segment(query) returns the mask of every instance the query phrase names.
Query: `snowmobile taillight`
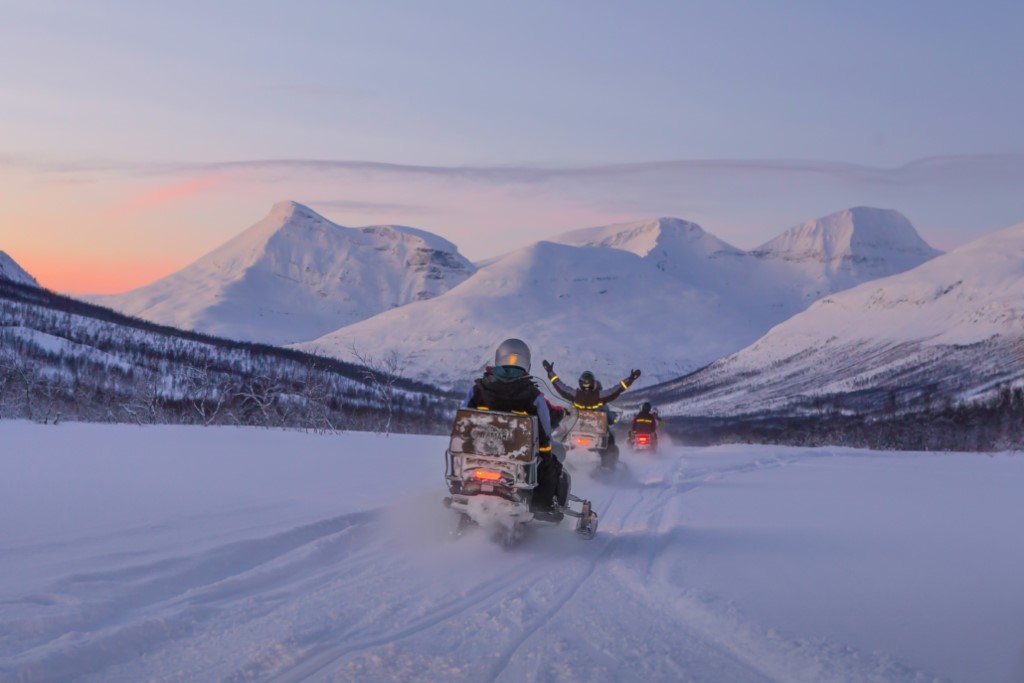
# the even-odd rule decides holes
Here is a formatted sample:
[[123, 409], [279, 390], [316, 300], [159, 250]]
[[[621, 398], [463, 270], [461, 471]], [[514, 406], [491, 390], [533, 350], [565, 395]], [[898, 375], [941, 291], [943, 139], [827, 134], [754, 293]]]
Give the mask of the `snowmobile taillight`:
[[644, 434], [641, 434], [637, 436], [637, 442], [641, 444], [646, 444], [650, 442], [650, 438], [649, 436]]
[[591, 445], [592, 441], [591, 439], [583, 437], [577, 437], [576, 441], [578, 445], [588, 446]]
[[489, 481], [500, 481], [502, 476], [501, 473], [492, 471], [478, 469], [474, 471], [474, 478]]

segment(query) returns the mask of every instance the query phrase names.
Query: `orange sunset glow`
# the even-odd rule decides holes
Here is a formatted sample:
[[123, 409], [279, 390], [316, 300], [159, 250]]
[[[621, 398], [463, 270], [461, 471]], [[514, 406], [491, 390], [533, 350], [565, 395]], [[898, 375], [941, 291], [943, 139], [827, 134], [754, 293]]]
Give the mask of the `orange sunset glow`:
[[107, 294], [123, 292], [152, 282], [171, 273], [185, 265], [185, 261], [160, 260], [156, 259], [144, 261], [120, 260], [105, 258], [87, 259], [65, 258], [37, 258], [26, 257], [17, 259], [30, 274], [34, 276], [42, 287], [61, 293], [76, 294]]

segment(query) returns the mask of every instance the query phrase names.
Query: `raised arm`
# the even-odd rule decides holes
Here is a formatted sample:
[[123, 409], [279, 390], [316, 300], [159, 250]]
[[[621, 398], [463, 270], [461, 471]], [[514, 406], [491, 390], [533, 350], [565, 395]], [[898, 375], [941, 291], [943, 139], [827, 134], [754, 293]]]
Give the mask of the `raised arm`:
[[614, 400], [630, 387], [635, 380], [640, 377], [641, 373], [640, 369], [634, 369], [628, 377], [620, 381], [618, 385], [602, 391], [599, 396], [602, 403], [607, 403]]
[[560, 380], [553, 370], [553, 364], [545, 359], [542, 364], [547, 373], [549, 381], [557, 393], [565, 399], [569, 401], [574, 401], [576, 393], [574, 389]]

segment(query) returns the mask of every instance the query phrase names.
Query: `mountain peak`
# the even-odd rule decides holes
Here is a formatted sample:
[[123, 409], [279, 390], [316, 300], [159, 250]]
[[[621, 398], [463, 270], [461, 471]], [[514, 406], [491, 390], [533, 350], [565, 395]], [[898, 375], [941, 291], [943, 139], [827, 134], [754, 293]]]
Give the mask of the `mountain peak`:
[[897, 252], [910, 252], [930, 258], [941, 253], [931, 247], [922, 239], [908, 219], [896, 210], [860, 206], [841, 211], [797, 225], [754, 250], [758, 256], [773, 256], [790, 259], [816, 255], [832, 259], [848, 254], [885, 250]]
[[311, 339], [389, 309], [436, 296], [461, 283], [476, 271], [452, 243], [428, 232], [402, 226], [345, 227], [334, 223], [307, 207], [294, 201], [277, 202], [263, 219], [183, 269], [157, 282], [124, 294], [94, 298], [101, 303], [157, 322], [238, 339], [276, 343], [289, 343]]
[[4, 252], [0, 250], [0, 279], [8, 280], [20, 284], [24, 284], [39, 287], [38, 282], [27, 272], [22, 268], [9, 256]]
[[723, 251], [739, 251], [703, 230], [698, 224], [674, 217], [658, 218], [576, 230], [555, 237], [551, 241], [576, 246], [589, 246], [620, 249], [645, 257], [657, 251], [672, 252], [680, 248], [707, 254]]
[[942, 253], [924, 241], [907, 218], [895, 210], [858, 206], [797, 225], [754, 250], [752, 255], [765, 260], [777, 259], [794, 263], [818, 279], [829, 281], [842, 289], [863, 281], [909, 270]]
[[285, 200], [274, 203], [267, 217], [276, 217], [285, 219], [289, 219], [298, 214], [318, 215], [308, 207], [292, 200]]

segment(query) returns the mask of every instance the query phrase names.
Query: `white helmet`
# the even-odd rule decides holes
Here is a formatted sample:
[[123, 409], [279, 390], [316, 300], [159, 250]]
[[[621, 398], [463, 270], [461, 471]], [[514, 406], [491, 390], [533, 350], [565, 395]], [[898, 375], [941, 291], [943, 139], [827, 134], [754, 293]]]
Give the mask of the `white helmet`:
[[529, 373], [531, 365], [531, 360], [530, 351], [526, 343], [519, 339], [512, 338], [504, 341], [497, 347], [494, 363], [495, 367], [506, 366], [515, 366], [520, 368]]

